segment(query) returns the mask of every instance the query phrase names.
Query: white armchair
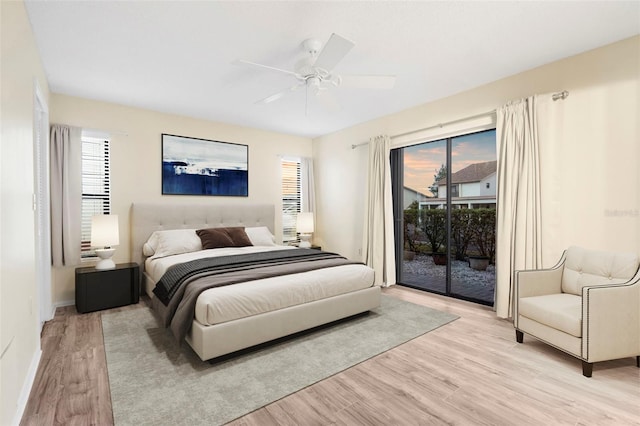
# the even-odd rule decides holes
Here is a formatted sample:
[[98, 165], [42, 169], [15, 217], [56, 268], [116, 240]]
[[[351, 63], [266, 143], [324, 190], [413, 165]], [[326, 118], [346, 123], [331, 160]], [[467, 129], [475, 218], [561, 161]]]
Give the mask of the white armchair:
[[634, 253], [616, 253], [590, 250], [578, 247], [570, 247], [563, 254], [558, 264], [551, 269], [516, 271], [515, 279], [514, 323], [517, 342], [523, 343], [523, 332], [583, 360], [583, 375], [591, 378], [594, 362], [631, 357], [636, 357], [636, 363], [640, 369], [640, 259]]

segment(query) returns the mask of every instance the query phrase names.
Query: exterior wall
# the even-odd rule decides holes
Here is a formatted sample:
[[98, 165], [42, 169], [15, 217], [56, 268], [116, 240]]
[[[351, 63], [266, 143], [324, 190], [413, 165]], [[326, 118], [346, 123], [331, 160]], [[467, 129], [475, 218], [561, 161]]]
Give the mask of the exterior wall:
[[[132, 203], [137, 202], [233, 204], [256, 203], [273, 203], [281, 212], [281, 156], [310, 157], [312, 152], [310, 139], [167, 114], [102, 102], [54, 94], [51, 100], [52, 105], [51, 122], [66, 124], [92, 129], [101, 129], [111, 133], [112, 212], [119, 215], [120, 245], [116, 247], [114, 258], [115, 263], [130, 262], [129, 222], [129, 211]], [[161, 137], [163, 133], [245, 144], [249, 146], [249, 197], [176, 196], [161, 195]], [[74, 303], [74, 267], [54, 268], [54, 282], [52, 296], [54, 303], [61, 304]], [[281, 239], [281, 215], [276, 214], [277, 239]]]
[[[316, 167], [317, 207], [318, 222], [314, 240], [328, 250], [341, 253], [356, 260], [361, 258], [362, 230], [367, 189], [367, 146], [350, 149], [351, 144], [367, 141], [372, 136], [382, 134], [394, 135], [490, 111], [512, 100], [532, 95], [568, 90], [571, 95], [563, 103], [555, 125], [561, 128], [562, 138], [557, 141], [557, 153], [545, 172], [545, 186], [557, 185], [557, 195], [546, 204], [545, 214], [551, 222], [546, 222], [555, 232], [545, 236], [543, 252], [545, 264], [555, 262], [564, 248], [571, 244], [640, 253], [640, 170], [636, 164], [640, 154], [640, 130], [638, 124], [640, 93], [640, 35], [631, 38], [565, 59], [439, 100], [314, 139], [313, 148]], [[447, 136], [447, 128], [442, 128], [441, 133]], [[434, 140], [442, 135], [432, 135]]]
[[[459, 184], [459, 197], [496, 196], [496, 175], [495, 173], [479, 182], [471, 182]], [[438, 188], [438, 193], [440, 198], [446, 198], [447, 194], [447, 189], [446, 185], [440, 185]], [[491, 184], [487, 190], [486, 183]]]
[[466, 183], [460, 184], [459, 189], [459, 197], [463, 198], [464, 197], [472, 197], [479, 196], [481, 192], [480, 186], [480, 182], [470, 182]]
[[439, 185], [438, 188], [438, 198], [442, 198], [446, 199], [447, 195], [447, 186], [445, 185]]
[[2, 356], [0, 360], [0, 425], [17, 424], [20, 420], [33, 380], [41, 352], [40, 347], [38, 297], [36, 275], [34, 212], [32, 208], [34, 189], [34, 165], [33, 156], [35, 87], [36, 81], [45, 98], [49, 97], [48, 86], [23, 2], [1, 1], [0, 5], [1, 57], [0, 64], [1, 110], [0, 181], [1, 190], [0, 203], [0, 350]]
[[[482, 180], [479, 185], [479, 195], [484, 196], [496, 196], [497, 192], [497, 188], [496, 183], [497, 174], [493, 172], [493, 174], [483, 179]], [[489, 188], [485, 187], [488, 182], [489, 184]]]
[[415, 201], [421, 202], [422, 201], [427, 200], [425, 196], [417, 192], [406, 187], [404, 187], [403, 190], [403, 209], [405, 209], [411, 204]]

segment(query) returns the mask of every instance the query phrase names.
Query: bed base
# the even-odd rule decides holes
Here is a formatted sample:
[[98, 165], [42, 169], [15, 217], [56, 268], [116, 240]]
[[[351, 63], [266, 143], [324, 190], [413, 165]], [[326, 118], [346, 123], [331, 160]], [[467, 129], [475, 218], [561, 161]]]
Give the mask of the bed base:
[[[380, 305], [381, 295], [380, 286], [365, 289], [282, 309], [210, 326], [204, 326], [195, 320], [186, 340], [202, 360], [207, 360], [341, 319], [371, 310]], [[136, 203], [131, 206], [131, 260], [140, 264], [143, 288], [150, 298], [154, 297], [152, 291], [155, 285], [144, 269], [143, 245], [154, 231], [172, 229], [202, 228], [226, 226], [266, 226], [274, 233], [275, 209], [273, 205], [260, 205], [242, 204], [232, 205], [192, 204]]]
[[380, 305], [381, 293], [380, 287], [376, 286], [299, 305], [210, 326], [205, 326], [194, 320], [190, 331], [185, 339], [200, 358], [204, 361], [305, 330], [374, 309]]
[[[376, 286], [307, 303], [214, 325], [204, 325], [194, 319], [191, 329], [185, 339], [200, 358], [205, 361], [312, 328], [374, 309], [380, 305], [381, 295], [381, 287]], [[152, 291], [156, 283], [144, 272], [143, 277], [144, 290], [150, 298], [154, 297]]]

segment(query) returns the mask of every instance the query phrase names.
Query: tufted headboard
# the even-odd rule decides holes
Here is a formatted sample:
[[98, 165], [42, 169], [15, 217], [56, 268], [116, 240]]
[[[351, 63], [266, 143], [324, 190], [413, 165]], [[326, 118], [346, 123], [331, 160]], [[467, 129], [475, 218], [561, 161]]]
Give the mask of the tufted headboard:
[[142, 272], [144, 268], [144, 259], [142, 251], [143, 245], [154, 231], [161, 230], [239, 226], [251, 227], [258, 226], [267, 226], [272, 233], [274, 233], [274, 219], [275, 209], [274, 205], [221, 205], [187, 204], [134, 203], [131, 207], [130, 216], [131, 230], [130, 240], [131, 261], [139, 264]]

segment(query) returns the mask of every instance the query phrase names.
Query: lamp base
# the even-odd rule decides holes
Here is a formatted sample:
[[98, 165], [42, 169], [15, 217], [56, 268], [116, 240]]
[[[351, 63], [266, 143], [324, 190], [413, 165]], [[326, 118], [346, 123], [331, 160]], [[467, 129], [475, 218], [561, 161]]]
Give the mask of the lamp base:
[[116, 250], [112, 248], [107, 248], [105, 249], [99, 249], [95, 250], [96, 254], [100, 259], [96, 265], [95, 264], [95, 269], [100, 270], [114, 269], [116, 266], [114, 262], [111, 258]]
[[311, 248], [311, 242], [310, 244], [311, 234], [299, 234], [300, 242], [298, 246], [300, 248]]

